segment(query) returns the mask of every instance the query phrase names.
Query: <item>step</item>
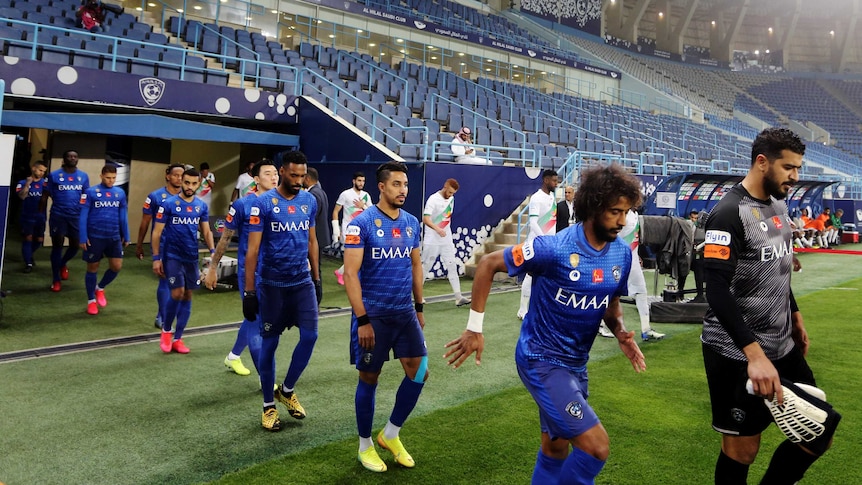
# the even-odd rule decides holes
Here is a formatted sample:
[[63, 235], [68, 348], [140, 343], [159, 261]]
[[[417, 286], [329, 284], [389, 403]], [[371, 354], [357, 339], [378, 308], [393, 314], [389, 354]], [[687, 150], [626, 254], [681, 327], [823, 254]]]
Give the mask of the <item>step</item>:
[[513, 233], [499, 233], [494, 235], [494, 243], [508, 245], [506, 246], [511, 246], [519, 243], [519, 239], [517, 234]]

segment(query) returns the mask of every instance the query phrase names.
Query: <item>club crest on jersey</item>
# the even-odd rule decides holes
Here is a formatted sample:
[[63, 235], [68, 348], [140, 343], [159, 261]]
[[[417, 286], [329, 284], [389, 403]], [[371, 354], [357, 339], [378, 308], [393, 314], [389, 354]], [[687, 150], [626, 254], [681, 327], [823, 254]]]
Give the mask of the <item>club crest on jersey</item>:
[[745, 420], [746, 416], [746, 415], [745, 411], [739, 408], [732, 408], [731, 411], [731, 416], [733, 420], [739, 423], [741, 423]]
[[260, 213], [260, 208], [258, 207], [252, 207], [250, 213], [251, 216], [258, 216]]
[[759, 219], [762, 217], [758, 208], [753, 208], [752, 207], [751, 212], [755, 219]]
[[271, 201], [273, 205], [277, 205], [278, 203], [278, 199], [276, 197], [272, 197], [271, 200]]
[[308, 214], [308, 205], [301, 205], [300, 208], [303, 213], [304, 214]]
[[612, 269], [612, 274], [615, 281], [615, 282], [619, 282], [621, 278], [621, 267], [619, 266], [613, 266]]
[[565, 411], [569, 414], [574, 418], [579, 419], [583, 419], [583, 409], [581, 403], [576, 401], [572, 401], [566, 406]]
[[382, 226], [382, 221], [379, 219], [375, 219], [374, 222], [375, 226], [379, 228]]
[[408, 238], [412, 238], [413, 236], [413, 232], [411, 227], [407, 227], [405, 231]]
[[373, 353], [371, 352], [367, 352], [363, 353], [362, 358], [363, 363], [368, 364], [370, 364], [373, 359]]
[[571, 255], [570, 253], [569, 261], [572, 268], [577, 268], [579, 264], [579, 254], [573, 253]]
[[101, 198], [103, 194], [97, 189], [96, 192], [97, 197]]
[[581, 274], [579, 270], [572, 270], [569, 274], [569, 279], [574, 282], [579, 281]]
[[273, 206], [272, 212], [276, 214], [280, 213], [280, 207], [276, 206], [274, 208]]
[[592, 271], [592, 282], [595, 283], [603, 283], [604, 281], [603, 269], [599, 268], [597, 268]]

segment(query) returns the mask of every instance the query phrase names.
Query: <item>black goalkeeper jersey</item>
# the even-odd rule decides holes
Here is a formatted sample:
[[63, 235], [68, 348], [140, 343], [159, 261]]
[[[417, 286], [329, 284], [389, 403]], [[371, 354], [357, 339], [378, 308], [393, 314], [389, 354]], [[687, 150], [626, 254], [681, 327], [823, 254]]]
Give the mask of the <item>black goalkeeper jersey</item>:
[[[707, 218], [704, 257], [705, 270], [732, 273], [729, 290], [742, 316], [742, 320], [769, 359], [776, 360], [789, 353], [794, 344], [790, 337], [791, 331], [790, 277], [793, 263], [792, 231], [786, 204], [772, 197], [767, 200], [759, 200], [751, 196], [741, 184], [737, 184], [714, 207]], [[746, 360], [744, 353], [734, 341], [711, 306], [705, 314], [701, 340], [723, 356], [736, 360]], [[728, 324], [731, 328], [737, 321]]]

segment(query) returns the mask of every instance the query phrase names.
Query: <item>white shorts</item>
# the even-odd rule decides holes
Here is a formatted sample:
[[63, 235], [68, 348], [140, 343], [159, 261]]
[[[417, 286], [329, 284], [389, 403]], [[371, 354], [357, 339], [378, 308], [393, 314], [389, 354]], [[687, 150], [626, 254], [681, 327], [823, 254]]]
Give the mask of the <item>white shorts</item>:
[[439, 256], [443, 268], [451, 264], [456, 264], [455, 249], [454, 242], [450, 239], [445, 240], [440, 243], [427, 244], [423, 244], [421, 252], [421, 256], [422, 264], [426, 271], [431, 271], [433, 265]]

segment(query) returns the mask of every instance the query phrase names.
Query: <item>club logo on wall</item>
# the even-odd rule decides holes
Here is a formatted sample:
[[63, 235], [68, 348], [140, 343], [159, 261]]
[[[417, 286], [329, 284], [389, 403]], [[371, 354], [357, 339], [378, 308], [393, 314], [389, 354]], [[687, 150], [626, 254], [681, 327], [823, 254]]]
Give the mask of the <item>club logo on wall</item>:
[[153, 106], [158, 103], [164, 93], [165, 83], [159, 79], [153, 78], [143, 78], [139, 80], [139, 90], [143, 99], [148, 106]]

